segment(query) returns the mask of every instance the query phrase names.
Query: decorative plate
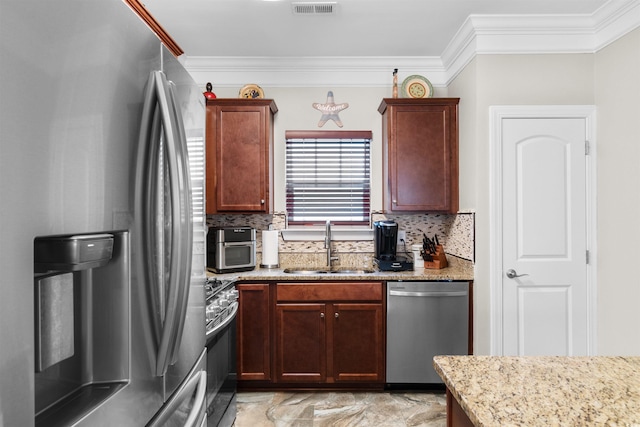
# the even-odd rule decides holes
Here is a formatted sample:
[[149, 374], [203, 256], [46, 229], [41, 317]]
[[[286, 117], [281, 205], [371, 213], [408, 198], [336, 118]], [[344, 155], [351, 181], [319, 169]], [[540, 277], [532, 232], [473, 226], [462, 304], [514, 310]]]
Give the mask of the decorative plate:
[[422, 76], [418, 75], [411, 75], [404, 80], [401, 88], [403, 93], [405, 97], [412, 98], [429, 98], [433, 96], [433, 89], [432, 85], [429, 80]]
[[259, 99], [264, 98], [264, 93], [263, 89], [259, 86], [255, 84], [247, 84], [240, 89], [239, 96], [241, 98], [255, 99]]

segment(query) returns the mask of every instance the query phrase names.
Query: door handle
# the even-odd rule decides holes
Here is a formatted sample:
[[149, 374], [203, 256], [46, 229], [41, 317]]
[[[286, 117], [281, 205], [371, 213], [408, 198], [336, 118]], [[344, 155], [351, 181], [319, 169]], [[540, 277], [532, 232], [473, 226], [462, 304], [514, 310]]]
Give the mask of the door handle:
[[513, 269], [509, 269], [508, 271], [507, 269], [506, 276], [511, 279], [512, 279], [525, 276], [528, 276], [528, 274], [517, 274], [517, 272]]

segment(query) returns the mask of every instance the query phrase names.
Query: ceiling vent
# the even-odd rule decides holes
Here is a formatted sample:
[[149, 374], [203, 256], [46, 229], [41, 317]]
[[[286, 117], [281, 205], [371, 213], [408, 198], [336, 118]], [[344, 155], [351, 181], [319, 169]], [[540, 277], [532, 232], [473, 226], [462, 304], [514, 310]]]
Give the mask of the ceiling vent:
[[337, 5], [337, 2], [292, 2], [293, 15], [328, 15], [335, 14]]

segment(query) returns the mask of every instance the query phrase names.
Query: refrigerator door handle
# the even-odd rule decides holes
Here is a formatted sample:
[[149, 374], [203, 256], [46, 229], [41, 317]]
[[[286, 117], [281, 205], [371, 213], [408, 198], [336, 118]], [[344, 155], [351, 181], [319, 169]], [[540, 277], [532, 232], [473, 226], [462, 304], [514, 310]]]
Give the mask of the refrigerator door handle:
[[184, 423], [184, 427], [193, 427], [198, 425], [206, 413], [204, 407], [206, 404], [206, 388], [207, 376], [206, 371], [202, 370], [189, 379], [176, 393], [166, 405], [149, 423], [146, 427], [159, 427], [164, 425], [169, 419], [175, 415], [177, 410], [181, 404], [195, 394], [195, 398], [193, 400], [193, 404]]
[[[181, 118], [176, 113], [177, 105], [164, 73], [154, 70], [149, 77], [144, 103], [136, 177], [136, 227], [140, 230], [142, 238], [138, 240], [138, 250], [143, 260], [141, 275], [145, 279], [150, 300], [152, 321], [158, 342], [156, 365], [156, 376], [164, 376], [170, 364], [175, 363], [184, 325], [190, 283], [192, 230], [191, 217], [191, 196], [187, 158], [185, 154], [186, 140]], [[169, 200], [164, 200], [164, 184], [160, 183], [160, 179], [167, 180]], [[164, 151], [160, 146], [160, 137], [164, 135]], [[161, 157], [167, 166], [166, 171], [160, 162]], [[165, 224], [169, 225], [165, 235]], [[162, 218], [159, 225], [156, 218]]]
[[172, 90], [163, 73], [155, 70], [157, 99], [165, 137], [165, 150], [168, 168], [169, 199], [171, 219], [170, 224], [170, 232], [169, 275], [168, 294], [164, 325], [158, 351], [156, 374], [160, 376], [165, 374], [169, 365], [176, 362], [178, 348], [181, 343], [181, 338], [188, 297], [190, 269], [189, 265], [191, 241], [191, 215], [190, 192], [188, 176], [188, 167], [185, 172], [184, 159], [181, 146], [184, 142], [184, 130], [181, 126], [182, 122], [176, 111], [177, 107]]
[[142, 299], [150, 305], [148, 309], [155, 338], [161, 335], [162, 321], [160, 314], [162, 310], [162, 273], [164, 269], [162, 264], [156, 267], [155, 261], [162, 262], [159, 258], [154, 256], [153, 248], [159, 247], [163, 243], [155, 241], [158, 237], [154, 230], [155, 223], [149, 219], [157, 217], [156, 202], [154, 196], [157, 192], [156, 180], [150, 178], [159, 175], [157, 161], [159, 154], [159, 144], [152, 144], [151, 141], [158, 141], [160, 137], [160, 127], [156, 103], [157, 96], [155, 88], [156, 75], [152, 72], [149, 77], [145, 90], [138, 148], [135, 181], [134, 216], [134, 226], [138, 231], [138, 237], [136, 241], [136, 252], [141, 260], [137, 264], [138, 270], [144, 284], [141, 290], [146, 297]]
[[175, 84], [165, 80], [169, 102], [169, 110], [176, 133], [174, 143], [176, 158], [174, 175], [178, 184], [178, 192], [171, 195], [178, 199], [181, 214], [180, 221], [173, 224], [180, 229], [179, 249], [177, 253], [172, 254], [172, 261], [176, 262], [178, 282], [174, 284], [178, 288], [179, 297], [176, 303], [176, 317], [177, 323], [174, 336], [170, 343], [172, 347], [168, 357], [172, 364], [176, 362], [182, 338], [187, 312], [192, 262], [192, 248], [193, 236], [191, 186], [187, 143], [185, 130], [180, 109], [175, 93]]
[[198, 382], [194, 404], [185, 422], [184, 427], [197, 427], [202, 421], [201, 415], [205, 413], [206, 400], [206, 396], [207, 376], [206, 371], [200, 371], [199, 375], [195, 378], [198, 378]]

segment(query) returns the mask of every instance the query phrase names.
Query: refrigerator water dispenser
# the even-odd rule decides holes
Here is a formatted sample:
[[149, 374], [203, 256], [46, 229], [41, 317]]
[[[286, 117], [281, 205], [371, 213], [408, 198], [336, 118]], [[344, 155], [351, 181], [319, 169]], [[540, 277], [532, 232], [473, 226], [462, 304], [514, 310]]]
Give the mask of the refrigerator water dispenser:
[[36, 272], [54, 271], [79, 271], [106, 265], [112, 257], [114, 238], [112, 234], [101, 233], [103, 234], [89, 234], [50, 236], [36, 238], [34, 242], [34, 263]]
[[35, 277], [35, 371], [40, 372], [74, 355], [74, 278], [73, 271], [80, 271], [102, 266], [110, 261], [112, 254], [114, 237], [110, 234], [83, 234], [79, 235], [69, 235], [39, 237], [34, 240], [34, 269], [36, 273], [48, 272], [49, 274]]
[[34, 316], [35, 426], [72, 426], [103, 401], [123, 387], [129, 379], [129, 343], [129, 239], [127, 230], [86, 234], [41, 236], [34, 239]]
[[35, 329], [35, 372], [40, 372], [74, 355], [74, 320], [73, 287], [73, 273], [65, 273], [37, 278], [35, 289]]

